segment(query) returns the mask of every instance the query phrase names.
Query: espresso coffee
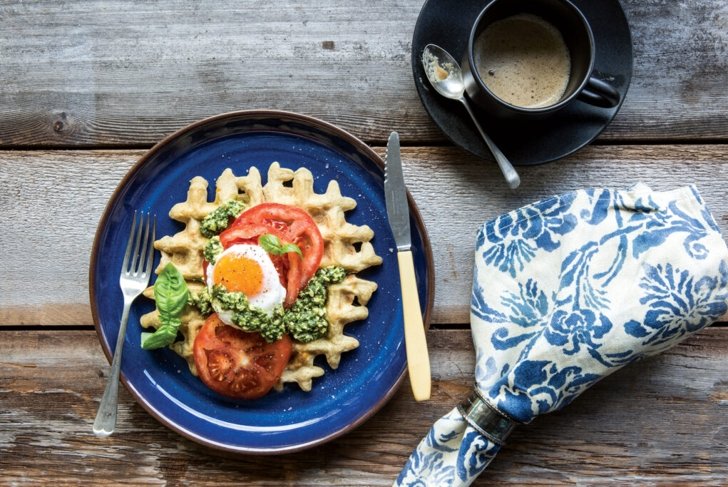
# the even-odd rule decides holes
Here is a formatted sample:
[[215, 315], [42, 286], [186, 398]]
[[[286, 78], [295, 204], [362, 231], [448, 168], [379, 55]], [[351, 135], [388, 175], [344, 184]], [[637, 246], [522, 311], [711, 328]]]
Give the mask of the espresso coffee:
[[500, 99], [512, 105], [525, 108], [537, 108], [550, 106], [560, 101], [564, 95], [570, 78], [571, 63], [569, 50], [559, 30], [544, 19], [531, 14], [518, 14], [494, 22], [485, 28], [474, 44], [474, 55], [476, 66], [481, 78], [490, 91]]

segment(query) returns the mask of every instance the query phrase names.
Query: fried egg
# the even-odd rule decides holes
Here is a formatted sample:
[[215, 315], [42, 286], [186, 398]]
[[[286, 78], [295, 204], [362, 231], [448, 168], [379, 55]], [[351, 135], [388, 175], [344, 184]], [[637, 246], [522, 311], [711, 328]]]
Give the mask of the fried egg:
[[[248, 244], [235, 244], [224, 250], [217, 258], [215, 264], [211, 264], [207, 270], [207, 285], [210, 291], [216, 285], [221, 285], [229, 292], [242, 292], [247, 296], [250, 306], [261, 309], [270, 315], [276, 306], [282, 304], [286, 295], [286, 289], [281, 285], [279, 275], [268, 253], [258, 245]], [[227, 324], [232, 324], [232, 312], [221, 308], [213, 299], [213, 307], [223, 322]]]

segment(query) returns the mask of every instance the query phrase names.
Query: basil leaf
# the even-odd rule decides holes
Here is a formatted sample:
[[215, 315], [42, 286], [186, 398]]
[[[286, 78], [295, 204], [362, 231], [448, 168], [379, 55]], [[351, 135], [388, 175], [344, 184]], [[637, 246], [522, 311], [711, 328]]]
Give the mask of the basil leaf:
[[301, 249], [295, 244], [291, 243], [283, 244], [277, 236], [270, 234], [264, 234], [259, 237], [258, 243], [267, 253], [274, 255], [282, 255], [287, 253], [294, 252], [303, 258]]
[[276, 236], [271, 234], [264, 234], [259, 237], [258, 244], [268, 253], [276, 255], [280, 255], [282, 250], [281, 245], [280, 239]]
[[141, 338], [141, 345], [143, 349], [154, 349], [164, 347], [174, 342], [181, 322], [180, 317], [189, 299], [189, 290], [183, 277], [179, 271], [172, 263], [168, 263], [157, 278], [154, 287], [154, 293], [156, 305], [162, 325], [153, 333], [143, 332]]
[[177, 318], [176, 320], [171, 320], [159, 328], [154, 333], [142, 332], [141, 335], [141, 347], [146, 350], [162, 348], [174, 342], [177, 336], [178, 329], [181, 323]]
[[157, 308], [161, 315], [165, 315], [169, 317], [178, 317], [182, 312], [187, 302], [189, 296], [189, 292], [185, 281], [182, 275], [172, 263], [168, 263], [157, 278], [154, 287], [154, 295]]
[[292, 252], [296, 253], [303, 258], [302, 251], [296, 244], [290, 243], [283, 245], [282, 249], [282, 253], [288, 253]]

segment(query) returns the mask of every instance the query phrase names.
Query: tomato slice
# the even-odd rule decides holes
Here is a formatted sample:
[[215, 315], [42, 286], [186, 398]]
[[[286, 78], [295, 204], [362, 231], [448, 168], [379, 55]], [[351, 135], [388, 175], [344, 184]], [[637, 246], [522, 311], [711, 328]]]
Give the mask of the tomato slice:
[[305, 210], [292, 206], [275, 203], [265, 203], [255, 206], [245, 211], [224, 231], [220, 235], [221, 244], [226, 248], [230, 245], [255, 239], [266, 232], [275, 235], [285, 243], [294, 243], [302, 250], [303, 258], [293, 253], [288, 254], [287, 296], [286, 303], [291, 304], [297, 296], [299, 291], [305, 286], [318, 269], [324, 252], [324, 240], [315, 222]]
[[267, 343], [259, 333], [247, 333], [237, 328], [222, 323], [216, 314], [212, 314], [205, 322], [195, 339], [193, 347], [193, 356], [198, 374], [203, 383], [216, 392], [227, 397], [243, 399], [257, 399], [267, 394], [278, 381], [290, 358], [292, 351], [292, 341], [288, 335], [273, 343]]

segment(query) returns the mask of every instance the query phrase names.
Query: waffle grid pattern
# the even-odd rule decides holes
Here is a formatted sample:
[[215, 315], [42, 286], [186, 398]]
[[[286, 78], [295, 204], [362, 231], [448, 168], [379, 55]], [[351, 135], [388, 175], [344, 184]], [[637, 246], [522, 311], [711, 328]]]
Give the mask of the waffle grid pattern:
[[[186, 200], [173, 206], [169, 214], [170, 218], [183, 224], [184, 228], [176, 234], [165, 236], [155, 242], [155, 247], [162, 255], [157, 273], [170, 261], [178, 268], [184, 277], [193, 296], [204, 289], [202, 252], [207, 242], [200, 232], [200, 225], [205, 216], [224, 203], [233, 199], [242, 200], [248, 208], [266, 202], [272, 202], [296, 206], [307, 211], [318, 225], [325, 243], [321, 266], [340, 265], [348, 272], [347, 277], [340, 283], [329, 287], [326, 311], [330, 325], [327, 337], [308, 343], [294, 343], [294, 353], [276, 388], [281, 389], [286, 382], [296, 382], [303, 391], [310, 391], [314, 378], [322, 376], [325, 369], [313, 363], [318, 355], [323, 355], [331, 369], [337, 369], [342, 354], [359, 346], [357, 339], [343, 334], [347, 323], [368, 318], [367, 303], [377, 288], [376, 283], [359, 278], [356, 273], [382, 262], [370, 242], [374, 235], [370, 227], [353, 225], [346, 221], [345, 212], [355, 208], [356, 201], [341, 194], [338, 183], [332, 180], [324, 193], [316, 193], [313, 187], [314, 177], [308, 169], [300, 168], [295, 171], [285, 168], [274, 162], [269, 167], [267, 181], [264, 186], [259, 170], [252, 166], [246, 176], [237, 176], [228, 168], [217, 178], [214, 202], [207, 200], [208, 181], [200, 176], [194, 177], [190, 182]], [[182, 317], [181, 333], [184, 339], [171, 345], [172, 349], [186, 360], [192, 373], [196, 375], [192, 351], [194, 340], [205, 319], [195, 308], [189, 305]], [[141, 316], [141, 325], [146, 328], [155, 328], [160, 325], [157, 311]], [[153, 300], [153, 288], [145, 290], [145, 296]]]

